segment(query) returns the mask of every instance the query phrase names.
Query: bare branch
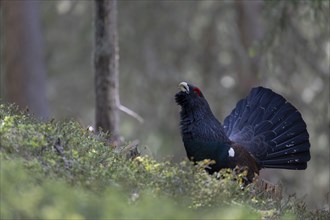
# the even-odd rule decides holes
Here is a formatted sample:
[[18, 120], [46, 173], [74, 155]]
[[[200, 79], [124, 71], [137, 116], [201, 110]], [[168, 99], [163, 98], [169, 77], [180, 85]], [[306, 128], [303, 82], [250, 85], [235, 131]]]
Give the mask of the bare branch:
[[132, 110], [122, 105], [120, 105], [119, 104], [118, 109], [131, 116], [140, 122], [141, 124], [144, 123], [144, 119], [142, 117]]

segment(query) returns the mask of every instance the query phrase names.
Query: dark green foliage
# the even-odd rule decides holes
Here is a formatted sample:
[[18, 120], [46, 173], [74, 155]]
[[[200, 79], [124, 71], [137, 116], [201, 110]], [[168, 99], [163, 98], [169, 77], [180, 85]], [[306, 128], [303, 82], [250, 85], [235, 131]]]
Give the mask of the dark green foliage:
[[[303, 202], [293, 197], [281, 200], [268, 195], [252, 184], [242, 190], [240, 183], [241, 177], [245, 173], [235, 174], [230, 170], [221, 170], [221, 179], [208, 175], [203, 168], [208, 165], [209, 161], [204, 161], [196, 166], [185, 160], [176, 165], [167, 161], [158, 162], [147, 156], [140, 156], [133, 159], [128, 159], [123, 155], [107, 145], [105, 134], [96, 135], [83, 128], [77, 122], [53, 122], [41, 123], [30, 115], [17, 112], [14, 108], [0, 105], [0, 132], [1, 186], [0, 207], [1, 219], [19, 218], [42, 219], [74, 219], [119, 218], [182, 218], [212, 218], [223, 219], [269, 218], [296, 218], [300, 219], [313, 218], [325, 219], [329, 217], [329, 213], [324, 211], [313, 212], [305, 207]], [[59, 152], [54, 147], [59, 138], [64, 151]]]

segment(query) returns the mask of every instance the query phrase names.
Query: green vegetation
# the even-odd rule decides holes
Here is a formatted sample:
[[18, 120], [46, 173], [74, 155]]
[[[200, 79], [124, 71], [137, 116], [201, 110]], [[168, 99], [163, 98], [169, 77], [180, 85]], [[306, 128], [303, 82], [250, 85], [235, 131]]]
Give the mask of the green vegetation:
[[49, 121], [45, 123], [39, 121], [29, 114], [19, 112], [13, 107], [0, 105], [0, 130], [1, 188], [0, 205], [1, 219], [21, 218], [40, 219], [86, 219], [109, 218], [142, 218], [146, 219], [193, 218], [240, 219], [254, 218], [329, 219], [329, 212], [320, 210], [308, 210], [303, 202], [293, 196], [281, 199], [263, 191], [255, 185], [251, 184], [242, 190], [240, 182], [243, 174], [236, 174], [229, 170], [224, 170], [217, 176], [210, 176], [202, 169], [209, 163], [206, 161], [195, 166], [186, 160], [176, 165], [167, 161], [158, 162], [147, 156], [140, 156], [128, 159], [125, 150], [120, 151], [112, 149], [107, 143], [108, 135], [104, 134], [95, 135], [74, 121], [64, 122]]

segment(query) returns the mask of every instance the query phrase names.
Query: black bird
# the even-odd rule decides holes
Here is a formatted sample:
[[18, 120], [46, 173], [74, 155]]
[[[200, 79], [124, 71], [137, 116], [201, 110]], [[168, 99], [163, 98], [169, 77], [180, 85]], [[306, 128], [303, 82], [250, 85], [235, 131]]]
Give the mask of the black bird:
[[303, 170], [307, 168], [307, 163], [310, 159], [310, 148], [309, 135], [306, 128], [306, 124], [303, 119], [299, 111], [283, 97], [269, 89], [261, 87], [253, 88], [247, 97], [239, 101], [229, 116], [226, 117], [222, 125], [213, 114], [206, 99], [199, 88], [185, 82], [179, 84], [180, 91], [175, 96], [176, 103], [181, 106], [180, 119], [181, 135], [188, 158], [195, 162], [207, 159], [215, 161], [207, 171], [211, 174], [218, 171], [222, 168], [230, 168], [234, 169], [236, 166], [248, 168], [248, 178], [251, 182], [255, 174], [259, 174], [259, 170], [263, 168], [273, 168]]

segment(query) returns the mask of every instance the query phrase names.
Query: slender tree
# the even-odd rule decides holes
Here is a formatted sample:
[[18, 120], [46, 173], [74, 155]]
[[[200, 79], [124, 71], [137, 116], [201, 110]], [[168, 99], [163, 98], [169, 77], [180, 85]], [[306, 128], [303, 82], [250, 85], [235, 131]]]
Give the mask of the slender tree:
[[96, 104], [96, 129], [99, 130], [107, 131], [111, 134], [113, 138], [112, 142], [117, 143], [119, 139], [119, 108], [120, 104], [119, 99], [118, 64], [119, 54], [118, 56], [117, 23], [117, 0], [95, 0], [95, 16], [94, 20], [95, 24], [94, 49], [94, 60], [95, 82]]
[[41, 28], [39, 10], [39, 1], [7, 1], [1, 1], [1, 5], [3, 14], [4, 36], [4, 49], [5, 93], [6, 99], [10, 102], [14, 102], [22, 108], [28, 107], [31, 112], [46, 119], [49, 115], [49, 108], [46, 96], [46, 72], [44, 60], [42, 35]]
[[240, 83], [240, 94], [246, 94], [250, 89], [253, 86], [258, 83], [258, 75], [260, 67], [260, 55], [254, 54], [253, 46], [259, 43], [263, 36], [263, 28], [261, 20], [262, 0], [249, 1], [239, 0], [235, 2], [237, 13], [237, 22], [238, 30], [243, 50], [244, 51], [240, 51], [240, 55], [242, 63], [239, 73]]
[[[244, 49], [241, 53], [242, 64], [239, 73], [240, 84], [239, 91], [241, 95], [245, 95], [249, 91], [251, 87], [257, 85], [260, 80], [258, 77], [260, 68], [260, 63], [261, 57], [257, 54], [251, 54], [250, 50], [253, 51], [253, 46], [259, 43], [264, 35], [264, 31], [261, 20], [261, 13], [263, 1], [259, 0], [253, 1], [247, 1], [239, 0], [235, 2], [237, 13], [237, 22], [239, 33], [240, 39], [242, 44], [242, 48]], [[262, 178], [270, 179], [272, 171], [267, 169], [261, 171]]]

